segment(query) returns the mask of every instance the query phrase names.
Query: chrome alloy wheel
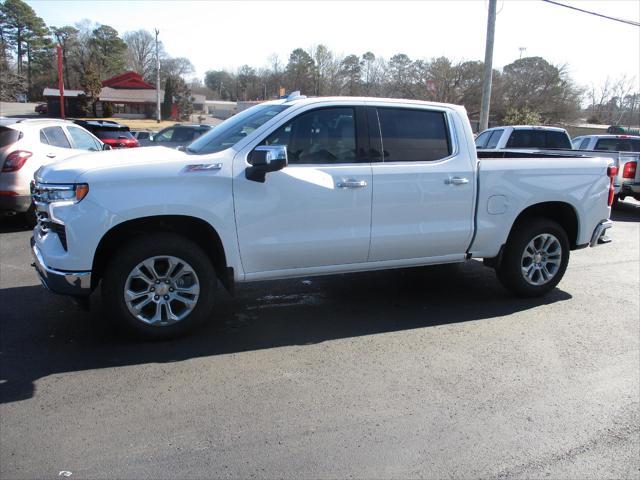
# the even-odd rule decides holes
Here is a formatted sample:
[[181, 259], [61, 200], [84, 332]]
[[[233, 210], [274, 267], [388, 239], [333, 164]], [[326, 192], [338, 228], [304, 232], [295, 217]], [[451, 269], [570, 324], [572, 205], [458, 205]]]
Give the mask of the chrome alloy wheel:
[[155, 326], [168, 326], [180, 321], [192, 312], [197, 303], [199, 292], [199, 280], [193, 268], [185, 260], [172, 256], [153, 256], [140, 263], [129, 273], [124, 286], [124, 299], [130, 313], [142, 322]]
[[529, 242], [524, 251], [521, 260], [521, 267], [522, 275], [528, 283], [537, 286], [543, 285], [552, 280], [559, 270], [562, 260], [562, 248], [558, 239], [553, 234], [543, 233], [535, 237]]

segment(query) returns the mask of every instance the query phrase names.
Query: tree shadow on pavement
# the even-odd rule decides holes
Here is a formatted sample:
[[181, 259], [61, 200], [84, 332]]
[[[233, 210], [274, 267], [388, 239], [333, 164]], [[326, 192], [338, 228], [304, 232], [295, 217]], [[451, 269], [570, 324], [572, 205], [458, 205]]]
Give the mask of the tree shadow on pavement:
[[137, 341], [119, 334], [101, 314], [99, 295], [94, 295], [91, 312], [79, 310], [69, 299], [51, 294], [39, 285], [0, 290], [1, 317], [0, 322], [0, 404], [30, 398], [34, 395], [34, 382], [43, 377], [54, 374], [148, 363], [176, 362], [187, 359], [285, 346], [314, 344], [330, 340], [478, 320], [489, 320], [536, 307], [570, 299], [569, 294], [557, 288], [541, 299], [521, 299], [510, 296], [498, 283], [493, 270], [486, 268], [477, 260], [460, 264], [250, 284], [240, 285], [234, 299], [220, 289], [214, 320], [190, 336], [178, 340], [162, 342]]

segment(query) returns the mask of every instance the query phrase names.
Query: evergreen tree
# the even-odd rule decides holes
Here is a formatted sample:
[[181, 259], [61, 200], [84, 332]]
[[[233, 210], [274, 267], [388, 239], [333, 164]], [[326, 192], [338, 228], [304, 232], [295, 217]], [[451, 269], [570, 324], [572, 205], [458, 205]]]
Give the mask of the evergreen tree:
[[164, 96], [164, 100], [161, 106], [161, 115], [163, 119], [167, 119], [171, 117], [172, 109], [173, 102], [175, 93], [174, 82], [174, 77], [168, 77], [165, 82]]

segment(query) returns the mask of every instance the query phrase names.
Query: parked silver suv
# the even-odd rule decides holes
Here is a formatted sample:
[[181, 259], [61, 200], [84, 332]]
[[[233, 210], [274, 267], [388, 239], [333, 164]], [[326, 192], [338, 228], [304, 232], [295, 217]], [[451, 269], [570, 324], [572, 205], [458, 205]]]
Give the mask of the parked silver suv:
[[36, 170], [43, 165], [68, 158], [77, 154], [108, 149], [100, 140], [83, 128], [67, 121], [54, 119], [5, 119], [0, 125], [0, 214], [11, 214], [27, 212], [31, 206], [30, 183]]

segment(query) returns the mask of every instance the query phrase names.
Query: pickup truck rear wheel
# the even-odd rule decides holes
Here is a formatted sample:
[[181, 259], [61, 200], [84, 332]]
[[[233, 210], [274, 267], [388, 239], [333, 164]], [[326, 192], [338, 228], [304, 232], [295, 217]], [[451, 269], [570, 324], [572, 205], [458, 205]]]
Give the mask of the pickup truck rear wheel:
[[113, 319], [129, 330], [143, 337], [153, 339], [165, 339], [179, 336], [194, 328], [208, 318], [213, 307], [213, 294], [217, 281], [213, 267], [209, 259], [199, 246], [184, 237], [169, 233], [160, 233], [139, 237], [127, 243], [116, 253], [106, 269], [102, 286], [103, 297]]
[[502, 260], [497, 270], [498, 277], [503, 286], [519, 296], [528, 297], [540, 296], [555, 288], [562, 278], [568, 265], [570, 247], [566, 232], [558, 223], [547, 219], [540, 218], [528, 220], [520, 224], [510, 236], [504, 250]]

